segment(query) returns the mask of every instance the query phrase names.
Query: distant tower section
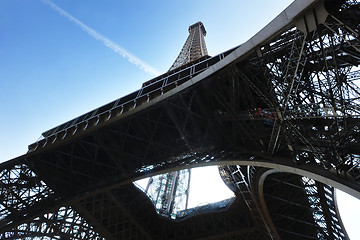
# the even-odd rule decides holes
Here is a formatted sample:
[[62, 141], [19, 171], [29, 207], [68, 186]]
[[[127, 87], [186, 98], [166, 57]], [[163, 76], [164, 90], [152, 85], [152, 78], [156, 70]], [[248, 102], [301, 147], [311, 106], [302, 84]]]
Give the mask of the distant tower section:
[[198, 22], [188, 27], [190, 28], [189, 29], [189, 35], [180, 53], [175, 61], [168, 71], [170, 71], [200, 58], [204, 56], [207, 56], [208, 54], [205, 42], [206, 31], [204, 26], [202, 22]]
[[[191, 170], [189, 169], [150, 177], [146, 187], [145, 192], [150, 198], [155, 206], [156, 210], [160, 215], [168, 217], [175, 218], [178, 211], [186, 210], [188, 207], [189, 191], [191, 175]], [[169, 70], [170, 71], [203, 57], [208, 56], [207, 50], [204, 37], [206, 36], [206, 29], [201, 21], [189, 26], [189, 35], [179, 55]]]
[[158, 214], [163, 216], [168, 217], [175, 219], [178, 212], [188, 209], [189, 191], [191, 176], [191, 169], [187, 169], [178, 171], [155, 176], [149, 178], [148, 183], [146, 187], [145, 192], [149, 197], [152, 201]]

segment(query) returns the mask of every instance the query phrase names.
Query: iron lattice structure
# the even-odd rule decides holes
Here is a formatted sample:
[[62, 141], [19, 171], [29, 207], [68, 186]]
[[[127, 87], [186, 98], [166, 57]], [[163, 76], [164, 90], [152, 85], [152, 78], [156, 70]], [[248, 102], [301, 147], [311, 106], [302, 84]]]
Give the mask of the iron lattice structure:
[[168, 173], [150, 177], [147, 184], [146, 188], [143, 190], [141, 186], [137, 186], [144, 191], [152, 201], [156, 209], [157, 213], [165, 217], [176, 218], [177, 212], [181, 210], [185, 210], [188, 208], [189, 190], [191, 178], [191, 169], [184, 169], [184, 170], [173, 172]]
[[[182, 210], [187, 209], [189, 194], [189, 187], [190, 183], [191, 169], [163, 174], [155, 177], [150, 177], [146, 189], [144, 189], [145, 192], [153, 202], [158, 214], [167, 217], [176, 217], [176, 210]], [[202, 22], [198, 22], [188, 27], [189, 35], [178, 56], [169, 70], [170, 71], [174, 70], [198, 60], [205, 59], [208, 55], [204, 37], [206, 36], [206, 31]]]
[[[334, 198], [334, 186], [360, 199], [360, 130], [359, 115], [360, 111], [359, 66], [360, 59], [359, 18], [360, 5], [358, 1], [336, 1], [302, 0], [293, 3], [256, 35], [240, 46], [210, 58], [204, 57], [145, 82], [141, 89], [43, 133], [43, 139], [29, 146], [29, 153], [0, 165], [0, 239], [233, 239], [345, 239], [346, 235], [338, 215]], [[219, 165], [223, 178], [238, 196], [229, 207], [217, 212], [209, 212], [176, 221], [157, 216], [153, 203], [131, 183], [140, 178], [206, 165]]]
[[169, 71], [173, 70], [187, 64], [204, 57], [208, 56], [207, 50], [205, 42], [206, 31], [204, 26], [202, 22], [198, 22], [188, 27], [190, 28], [187, 30], [189, 31], [189, 35], [181, 51], [172, 66], [170, 67]]

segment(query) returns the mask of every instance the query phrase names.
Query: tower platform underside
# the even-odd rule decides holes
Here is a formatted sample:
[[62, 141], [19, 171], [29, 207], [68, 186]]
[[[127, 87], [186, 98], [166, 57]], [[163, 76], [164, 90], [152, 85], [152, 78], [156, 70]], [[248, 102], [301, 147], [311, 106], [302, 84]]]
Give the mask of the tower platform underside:
[[[141, 89], [43, 133], [43, 139], [29, 146], [29, 153], [0, 165], [0, 239], [38, 238], [45, 239], [290, 239], [346, 239], [346, 234], [336, 211], [333, 187], [338, 188], [360, 199], [360, 73], [359, 2], [348, 0], [335, 9], [328, 6], [332, 1], [308, 1], [294, 2], [255, 36], [236, 48], [212, 57], [202, 56], [196, 60], [177, 67], [145, 83]], [[201, 214], [179, 221], [165, 219], [157, 215], [151, 201], [131, 183], [142, 178], [198, 166], [219, 165], [223, 177], [236, 193], [236, 199], [229, 208], [218, 212]]]

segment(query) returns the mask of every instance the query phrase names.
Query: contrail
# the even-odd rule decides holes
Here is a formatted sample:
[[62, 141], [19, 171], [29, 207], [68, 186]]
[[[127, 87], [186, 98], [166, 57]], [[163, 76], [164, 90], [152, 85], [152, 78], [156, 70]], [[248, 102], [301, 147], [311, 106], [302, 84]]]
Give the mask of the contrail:
[[144, 71], [155, 76], [157, 76], [161, 74], [160, 72], [152, 67], [148, 64], [115, 43], [94, 30], [86, 25], [82, 22], [71, 15], [49, 0], [41, 0], [43, 3], [48, 5], [53, 9], [59, 13], [61, 15], [65, 17], [75, 24], [80, 27], [91, 36], [97, 40], [101, 41], [106, 46], [113, 50], [115, 52], [119, 54], [123, 57], [128, 59], [128, 61], [134, 64]]

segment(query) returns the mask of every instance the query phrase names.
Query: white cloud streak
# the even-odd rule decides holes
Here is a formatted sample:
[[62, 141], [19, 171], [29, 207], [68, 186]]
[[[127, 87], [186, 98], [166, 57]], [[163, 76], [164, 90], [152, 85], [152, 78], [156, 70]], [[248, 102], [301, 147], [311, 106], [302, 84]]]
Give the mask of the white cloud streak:
[[137, 57], [123, 48], [104, 36], [97, 32], [93, 29], [86, 25], [82, 22], [71, 15], [49, 0], [41, 0], [42, 2], [43, 3], [48, 5], [53, 9], [59, 13], [61, 15], [65, 17], [76, 25], [82, 28], [83, 32], [84, 31], [97, 40], [101, 41], [104, 45], [108, 47], [125, 58], [131, 63], [137, 66], [144, 71], [152, 75], [157, 76], [161, 74], [160, 72], [152, 67], [148, 64]]

